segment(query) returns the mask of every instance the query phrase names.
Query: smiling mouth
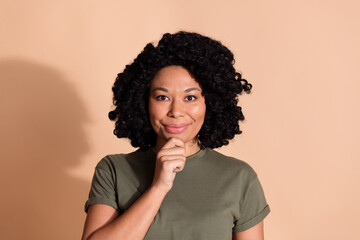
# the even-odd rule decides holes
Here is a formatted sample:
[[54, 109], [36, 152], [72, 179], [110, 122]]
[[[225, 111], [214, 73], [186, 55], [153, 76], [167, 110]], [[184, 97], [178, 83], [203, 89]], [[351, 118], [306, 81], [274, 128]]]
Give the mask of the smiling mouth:
[[180, 133], [184, 131], [188, 128], [189, 125], [187, 124], [173, 124], [171, 125], [164, 125], [165, 130], [169, 133], [171, 133], [175, 134]]

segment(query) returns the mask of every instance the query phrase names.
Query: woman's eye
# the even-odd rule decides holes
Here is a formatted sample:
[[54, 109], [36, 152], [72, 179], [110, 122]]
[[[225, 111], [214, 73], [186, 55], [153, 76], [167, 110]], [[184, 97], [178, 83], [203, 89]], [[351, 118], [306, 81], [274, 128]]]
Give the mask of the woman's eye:
[[187, 101], [193, 101], [197, 99], [195, 96], [191, 95], [190, 96], [186, 96], [185, 99]]
[[155, 98], [160, 101], [164, 101], [168, 100], [167, 96], [164, 95], [160, 95]]

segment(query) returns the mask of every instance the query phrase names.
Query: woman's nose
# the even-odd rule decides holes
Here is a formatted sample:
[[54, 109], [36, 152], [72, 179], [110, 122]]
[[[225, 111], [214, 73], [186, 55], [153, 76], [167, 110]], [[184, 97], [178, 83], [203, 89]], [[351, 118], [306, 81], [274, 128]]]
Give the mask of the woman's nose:
[[168, 112], [168, 116], [171, 117], [176, 118], [185, 116], [184, 115], [184, 104], [183, 102], [178, 100], [174, 100], [170, 105], [169, 111]]

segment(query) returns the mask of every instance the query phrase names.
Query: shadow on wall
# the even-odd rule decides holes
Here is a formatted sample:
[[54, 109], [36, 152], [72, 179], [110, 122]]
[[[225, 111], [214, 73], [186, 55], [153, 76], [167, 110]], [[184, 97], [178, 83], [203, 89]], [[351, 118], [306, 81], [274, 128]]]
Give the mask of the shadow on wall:
[[0, 60], [0, 112], [1, 116], [0, 125], [1, 134], [0, 143], [0, 185], [1, 193], [0, 202], [1, 206], [0, 215], [0, 239], [54, 239], [80, 239], [85, 216], [83, 209], [90, 185], [66, 174], [66, 170], [79, 164], [81, 157], [89, 150], [83, 125], [89, 120], [84, 106], [74, 89], [56, 70], [37, 64], [21, 60], [11, 59], [13, 60]]

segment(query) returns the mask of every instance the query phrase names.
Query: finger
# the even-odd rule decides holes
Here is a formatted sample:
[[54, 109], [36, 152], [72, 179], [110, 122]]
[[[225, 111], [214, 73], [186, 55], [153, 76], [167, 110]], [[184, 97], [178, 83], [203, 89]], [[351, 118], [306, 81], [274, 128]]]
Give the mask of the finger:
[[164, 163], [164, 167], [170, 171], [173, 172], [178, 172], [183, 170], [185, 163], [184, 159], [176, 159], [172, 160], [166, 161]]
[[159, 160], [163, 162], [165, 161], [169, 161], [179, 159], [183, 159], [181, 160], [186, 161], [186, 159], [185, 155], [162, 155], [164, 156], [160, 156]]
[[165, 144], [162, 148], [163, 149], [167, 149], [172, 148], [177, 146], [178, 147], [184, 147], [185, 145], [183, 141], [177, 138], [170, 138]]
[[183, 147], [172, 147], [174, 148], [165, 149], [161, 149], [158, 153], [157, 155], [160, 157], [160, 156], [171, 155], [178, 155], [185, 156], [186, 152], [185, 153], [185, 148]]

